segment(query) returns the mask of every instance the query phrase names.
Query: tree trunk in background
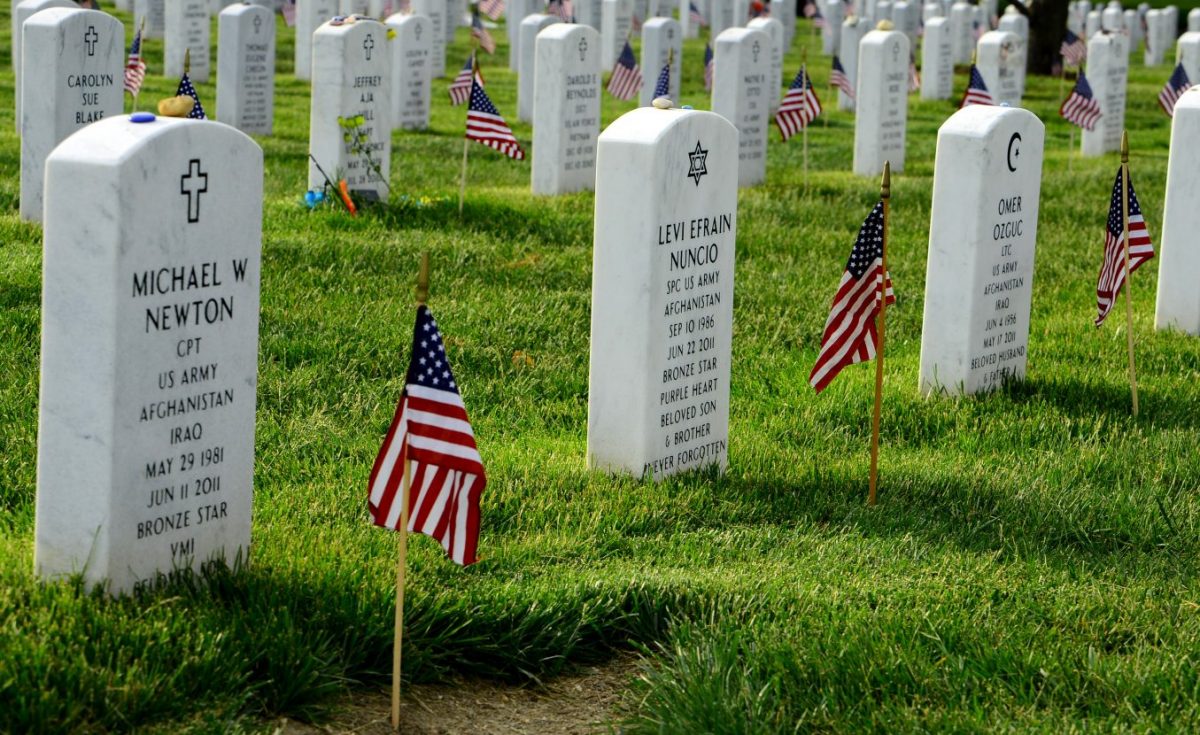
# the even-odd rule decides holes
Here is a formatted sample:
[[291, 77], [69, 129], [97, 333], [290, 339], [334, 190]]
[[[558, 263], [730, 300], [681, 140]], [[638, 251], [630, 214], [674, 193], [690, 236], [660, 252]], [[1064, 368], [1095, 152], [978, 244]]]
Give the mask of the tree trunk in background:
[[1048, 75], [1052, 73], [1053, 67], [1061, 62], [1060, 48], [1065, 33], [1068, 13], [1068, 0], [1031, 0], [1024, 4], [1018, 0], [1011, 3], [1030, 18], [1030, 34], [1027, 63], [1027, 68], [1030, 73]]

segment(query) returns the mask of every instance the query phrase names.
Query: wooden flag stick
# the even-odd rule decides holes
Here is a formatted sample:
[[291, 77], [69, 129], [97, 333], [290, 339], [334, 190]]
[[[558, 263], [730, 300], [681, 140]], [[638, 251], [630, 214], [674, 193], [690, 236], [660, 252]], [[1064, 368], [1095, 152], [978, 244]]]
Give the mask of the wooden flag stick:
[[[138, 97], [139, 99], [141, 85], [138, 85], [138, 92], [133, 95], [133, 106], [132, 111], [137, 113], [138, 105]], [[144, 15], [141, 20], [137, 34], [140, 40], [143, 36], [146, 20]], [[140, 46], [139, 49], [139, 58], [141, 57], [142, 53]], [[139, 45], [142, 43], [139, 39]]]
[[[802, 129], [803, 159], [803, 184], [806, 194], [808, 190], [808, 123], [805, 123]], [[807, 48], [802, 51], [802, 65], [801, 74], [805, 92], [807, 92], [808, 86], [810, 82], [807, 73]]]
[[[401, 490], [401, 523], [399, 531], [399, 548], [396, 577], [395, 619], [392, 682], [391, 720], [394, 730], [398, 732], [400, 728], [401, 675], [402, 647], [404, 612], [404, 598], [406, 582], [408, 522], [409, 516], [409, 499], [411, 484], [411, 470], [407, 450], [407, 440], [405, 440], [400, 457], [403, 470]], [[423, 253], [421, 260], [416, 290], [416, 299], [418, 306], [425, 304], [428, 298], [429, 278], [429, 254]]]
[[[458, 208], [458, 212], [461, 217], [463, 211], [467, 174], [469, 144], [470, 140], [464, 136], [462, 164], [461, 170]], [[475, 83], [475, 78], [479, 73], [479, 67], [476, 47], [472, 55], [472, 88]], [[468, 99], [468, 108], [471, 102]]]
[[1122, 177], [1122, 215], [1125, 268], [1125, 290], [1127, 333], [1127, 346], [1132, 402], [1132, 413], [1135, 419], [1138, 415], [1138, 399], [1133, 330], [1133, 312], [1131, 286], [1129, 227], [1129, 154], [1128, 135], [1127, 130], [1122, 133], [1121, 147]]
[[184, 69], [184, 74], [190, 74], [190, 48], [185, 49]]
[[876, 321], [877, 328], [875, 361], [876, 365], [875, 395], [872, 434], [870, 478], [868, 505], [875, 506], [877, 502], [878, 463], [884, 362], [885, 328], [885, 315], [887, 303], [887, 254], [888, 226], [890, 202], [890, 161], [885, 161], [881, 190], [881, 197], [883, 208], [883, 234], [881, 248], [881, 275], [880, 306]]

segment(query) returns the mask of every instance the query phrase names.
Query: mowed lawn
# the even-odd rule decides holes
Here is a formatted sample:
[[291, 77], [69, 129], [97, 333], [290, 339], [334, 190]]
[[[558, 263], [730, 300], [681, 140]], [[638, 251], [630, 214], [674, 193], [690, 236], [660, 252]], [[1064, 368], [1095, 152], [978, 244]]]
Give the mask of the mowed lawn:
[[[465, 109], [448, 106], [445, 80], [434, 81], [432, 129], [394, 135], [391, 202], [358, 217], [305, 207], [309, 88], [291, 78], [292, 32], [280, 23], [275, 136], [259, 140], [266, 153], [261, 331], [252, 562], [247, 569], [177, 584], [134, 599], [106, 600], [70, 583], [43, 585], [32, 577], [40, 326], [41, 228], [17, 220], [19, 144], [12, 125], [12, 70], [0, 71], [0, 590], [0, 731], [255, 732], [267, 717], [320, 718], [348, 687], [385, 684], [390, 668], [396, 536], [368, 524], [366, 478], [402, 386], [413, 317], [412, 288], [420, 252], [432, 253], [431, 298], [488, 467], [479, 564], [461, 570], [424, 536], [411, 542], [404, 675], [408, 681], [438, 681], [463, 673], [525, 684], [633, 648], [647, 657], [619, 715], [628, 732], [1185, 731], [1200, 729], [1200, 458], [1200, 339], [1152, 330], [1157, 260], [1133, 277], [1142, 417], [1131, 419], [1122, 306], [1101, 330], [1092, 326], [1105, 218], [1118, 157], [1069, 158], [1059, 79], [1030, 77], [1025, 104], [1048, 124], [1027, 381], [981, 398], [923, 400], [917, 382], [936, 130], [958, 103], [910, 100], [906, 170], [894, 178], [889, 262], [899, 302], [889, 312], [879, 506], [865, 507], [874, 367], [851, 367], [819, 397], [807, 385], [827, 309], [859, 225], [878, 196], [878, 180], [852, 177], [853, 116], [832, 109], [827, 60], [803, 20], [783, 75], [790, 82], [806, 48], [827, 113], [811, 129], [809, 188], [803, 187], [801, 141], [770, 141], [767, 183], [739, 192], [729, 471], [686, 475], [657, 484], [587, 472], [585, 464], [593, 196], [532, 197], [528, 166], [473, 143], [465, 213], [455, 211]], [[1134, 54], [1128, 99], [1135, 185], [1155, 244], [1159, 245], [1170, 127], [1155, 98], [1172, 67], [1145, 68]], [[500, 28], [498, 55], [482, 59], [488, 90], [526, 146], [531, 127], [515, 122], [515, 86]], [[702, 85], [703, 40], [686, 43], [683, 103], [709, 107]], [[161, 41], [149, 41], [145, 110], [179, 81], [161, 77]], [[469, 53], [468, 30], [460, 28], [446, 61], [452, 76]], [[604, 123], [632, 108], [604, 96]], [[9, 58], [8, 24], [2, 24], [0, 59]], [[216, 88], [198, 88], [212, 114]]]

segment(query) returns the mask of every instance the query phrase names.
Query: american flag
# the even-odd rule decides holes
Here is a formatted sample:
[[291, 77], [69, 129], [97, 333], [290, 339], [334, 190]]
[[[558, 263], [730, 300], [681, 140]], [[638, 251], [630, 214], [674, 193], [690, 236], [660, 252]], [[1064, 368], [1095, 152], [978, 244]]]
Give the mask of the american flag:
[[643, 83], [642, 75], [629, 41], [626, 40], [621, 54], [616, 63], [607, 88], [608, 92], [618, 99], [623, 100], [633, 99], [638, 94]]
[[478, 9], [494, 21], [499, 19], [502, 15], [505, 9], [505, 4], [504, 0], [480, 0], [478, 4]]
[[832, 69], [829, 80], [830, 85], [839, 89], [851, 99], [855, 99], [855, 93], [852, 83], [846, 75], [843, 67], [836, 53], [832, 60]]
[[920, 79], [915, 62], [915, 57], [910, 51], [910, 59], [908, 79], [908, 92], [913, 93], [920, 90]]
[[136, 97], [139, 93], [145, 77], [146, 64], [141, 55], [142, 32], [140, 28], [135, 34], [130, 48], [124, 76], [124, 90]]
[[476, 141], [493, 148], [516, 160], [524, 160], [525, 154], [511, 130], [480, 84], [474, 81], [471, 88], [467, 120], [466, 135], [467, 139]]
[[473, 76], [482, 89], [484, 82], [479, 71], [472, 73], [475, 63], [475, 58], [473, 53], [450, 85], [448, 91], [452, 106], [457, 106], [467, 101], [470, 96]]
[[689, 3], [689, 21], [699, 27], [705, 27], [708, 25], [707, 21], [694, 3]]
[[706, 43], [704, 59], [704, 87], [706, 91], [711, 90], [713, 81], [714, 63], [714, 57], [711, 46]]
[[818, 357], [810, 376], [809, 382], [819, 394], [847, 365], [874, 359], [877, 339], [876, 316], [880, 309], [882, 293], [886, 293], [887, 304], [895, 303], [895, 298], [890, 275], [883, 272], [883, 201], [877, 203], [863, 223], [838, 287], [825, 328]]
[[417, 308], [412, 350], [405, 388], [370, 475], [368, 505], [374, 524], [394, 530], [401, 530], [405, 462], [408, 466], [408, 531], [422, 533], [436, 539], [453, 561], [463, 566], [476, 562], [480, 518], [479, 499], [486, 486], [486, 475], [471, 426], [446, 355], [442, 338], [428, 306], [422, 305]]
[[280, 11], [285, 21], [285, 26], [290, 27], [295, 26], [296, 20], [296, 0], [285, 0], [280, 6]]
[[1168, 116], [1172, 117], [1176, 101], [1191, 85], [1183, 66], [1179, 62], [1168, 81], [1160, 93], [1158, 98], [1160, 106]]
[[995, 103], [993, 98], [987, 89], [983, 79], [976, 66], [973, 63], [970, 69], [969, 83], [960, 105], [960, 109], [973, 104], [986, 105], [994, 105]]
[[563, 23], [574, 23], [574, 16], [573, 5], [571, 0], [549, 0], [546, 11], [547, 14], [557, 16]]
[[1087, 51], [1086, 43], [1078, 36], [1071, 31], [1067, 29], [1064, 39], [1060, 48], [1060, 52], [1065, 63], [1069, 65], [1078, 66], [1086, 59]]
[[206, 115], [203, 108], [197, 93], [186, 71], [185, 71], [182, 77], [175, 96], [187, 95], [193, 98], [194, 104], [192, 110], [188, 113], [187, 117], [193, 119], [206, 119]]
[[[1119, 166], [1112, 193], [1105, 234], [1104, 259], [1100, 273], [1097, 288], [1098, 317], [1095, 321], [1096, 326], [1100, 326], [1108, 315], [1126, 278], [1124, 245], [1123, 241], [1121, 196], [1122, 180], [1121, 169]], [[1136, 270], [1142, 263], [1154, 257], [1153, 247], [1130, 177], [1128, 193], [1129, 227], [1129, 251], [1130, 271]]]
[[654, 98], [665, 97], [669, 97], [670, 93], [670, 70], [671, 62], [669, 57], [667, 62], [662, 68], [657, 78], [653, 94]]
[[494, 54], [496, 47], [496, 43], [490, 34], [483, 25], [480, 17], [477, 12], [472, 18], [471, 34], [479, 43], [482, 48], [490, 54]]
[[1062, 104], [1060, 108], [1060, 115], [1068, 121], [1086, 130], [1093, 130], [1096, 122], [1101, 116], [1100, 106], [1093, 93], [1082, 70], [1079, 70], [1077, 81], [1070, 95]]
[[822, 109], [804, 65], [803, 65], [782, 99], [780, 106], [775, 116], [775, 121], [780, 130], [784, 142], [806, 126], [820, 114]]

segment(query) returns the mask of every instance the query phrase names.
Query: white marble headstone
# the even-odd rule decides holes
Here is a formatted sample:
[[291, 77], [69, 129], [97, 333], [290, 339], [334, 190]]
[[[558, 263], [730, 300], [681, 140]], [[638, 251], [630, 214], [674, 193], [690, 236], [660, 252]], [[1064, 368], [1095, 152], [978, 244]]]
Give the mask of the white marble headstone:
[[1025, 377], [1045, 127], [1037, 117], [1025, 109], [974, 105], [955, 112], [938, 132], [930, 227], [919, 383], [921, 393], [973, 393], [994, 389], [1006, 380]]
[[[377, 20], [364, 19], [341, 25], [322, 24], [313, 35], [313, 72], [310, 119], [310, 153], [333, 180], [345, 179], [350, 190], [369, 199], [387, 199], [391, 152], [391, 74], [392, 60], [385, 27]], [[364, 147], [354, 149], [356, 144], [343, 139], [346, 132], [339, 124], [338, 117], [349, 119], [363, 116], [364, 122], [356, 132], [368, 136]], [[326, 183], [316, 165], [310, 160], [308, 182], [310, 189], [321, 189]]]
[[939, 17], [944, 17], [943, 9], [940, 3], [932, 2], [926, 2], [922, 9], [922, 22], [927, 24], [931, 19]]
[[654, 98], [654, 91], [659, 74], [670, 58], [671, 64], [667, 98], [677, 102], [680, 95], [680, 81], [682, 72], [683, 36], [678, 22], [670, 18], [658, 17], [644, 23], [642, 31], [642, 52], [641, 67], [644, 78], [644, 83], [640, 92], [640, 105], [649, 106]]
[[1021, 41], [1024, 48], [1028, 48], [1029, 34], [1029, 19], [1024, 15], [1017, 11], [1015, 7], [1010, 5], [1006, 10], [1004, 15], [1000, 18], [998, 29], [1002, 31], [1007, 31], [1016, 34]]
[[796, 17], [796, 12], [795, 3], [788, 0], [771, 0], [770, 5], [770, 16], [780, 21], [783, 27], [784, 33], [784, 50], [790, 49], [795, 35]]
[[1161, 10], [1165, 21], [1163, 28], [1164, 38], [1164, 48], [1168, 48], [1174, 44], [1178, 37], [1179, 19], [1179, 14], [1178, 7], [1173, 5], [1168, 5]]
[[1142, 27], [1137, 15], [1136, 10], [1131, 9], [1124, 11], [1124, 31], [1131, 39], [1129, 47], [1131, 55], [1144, 38], [1144, 35]]
[[874, 19], [877, 26], [881, 21], [892, 21], [892, 4], [891, 0], [877, 0], [875, 7], [875, 12]]
[[572, 3], [575, 22], [581, 24], [588, 25], [598, 32], [600, 31], [602, 19], [602, 11], [601, 0], [576, 0]]
[[251, 134], [270, 135], [273, 129], [275, 48], [275, 20], [272, 12], [264, 6], [235, 3], [222, 10], [218, 17], [218, 35], [217, 120]]
[[369, 13], [369, 0], [340, 0], [339, 7], [339, 14], [344, 16], [353, 14], [366, 15]]
[[601, 55], [602, 67], [604, 71], [611, 71], [624, 46], [626, 39], [630, 37], [634, 7], [633, 0], [602, 0]]
[[1086, 16], [1085, 29], [1085, 38], [1089, 39], [1096, 34], [1101, 32], [1103, 27], [1102, 22], [1102, 11], [1098, 10], [1088, 11]]
[[574, 24], [555, 24], [538, 33], [535, 45], [533, 152], [532, 157], [532, 190], [534, 194], [555, 195], [594, 188], [596, 148], [600, 127], [600, 102], [601, 86], [599, 33], [589, 26]]
[[[446, 44], [444, 27], [448, 22], [446, 4], [446, 0], [410, 0], [412, 13], [429, 19], [432, 32], [432, 37], [430, 45], [430, 74], [432, 78], [440, 78], [445, 75], [446, 59]], [[510, 45], [510, 53], [514, 54], [513, 60], [515, 61], [515, 52]]]
[[392, 48], [392, 128], [419, 130], [428, 129], [430, 118], [431, 90], [430, 60], [434, 29], [429, 18], [419, 15], [406, 15], [397, 13], [389, 17], [386, 22], [387, 27], [395, 32], [395, 36], [390, 43]]
[[766, 147], [770, 118], [771, 92], [768, 88], [770, 69], [770, 40], [763, 31], [743, 28], [729, 28], [717, 37], [714, 47], [714, 66], [712, 92], [712, 111], [732, 122], [738, 131], [739, 186], [751, 186], [764, 180], [766, 169]]
[[[338, 14], [338, 0], [296, 0], [296, 12], [294, 58], [294, 75], [298, 80], [312, 80], [312, 34], [321, 25]], [[412, 0], [414, 6], [420, 0]]]
[[907, 111], [909, 48], [907, 36], [897, 31], [874, 30], [866, 34], [860, 43], [859, 64], [856, 87], [857, 103], [855, 126], [853, 169], [855, 174], [874, 177], [882, 173], [885, 161], [890, 161], [892, 173], [899, 173], [904, 171]]
[[924, 100], [949, 99], [953, 93], [953, 74], [954, 70], [952, 44], [950, 36], [949, 21], [945, 18], [933, 18], [926, 23], [922, 49], [922, 61], [920, 98]]
[[1126, 88], [1129, 62], [1127, 47], [1129, 40], [1126, 36], [1097, 34], [1088, 41], [1088, 55], [1087, 77], [1102, 114], [1092, 131], [1082, 130], [1081, 152], [1085, 156], [1098, 156], [1110, 151], [1119, 151], [1121, 136], [1124, 126], [1126, 99]]
[[1187, 19], [1187, 28], [1188, 32], [1200, 32], [1200, 8], [1194, 8], [1188, 12]]
[[190, 65], [189, 78], [196, 83], [208, 82], [210, 74], [210, 9], [207, 0], [170, 0], [166, 6], [166, 22], [164, 47], [165, 75], [174, 78], [181, 77], [184, 71], [185, 53], [190, 51]]
[[1101, 26], [1104, 31], [1111, 33], [1115, 33], [1124, 31], [1124, 15], [1122, 10], [1119, 6], [1115, 7], [1110, 6], [1105, 8], [1102, 12], [1101, 17]]
[[[528, 15], [539, 11], [540, 6], [533, 0], [506, 0], [505, 12], [506, 32], [509, 44], [509, 71], [518, 71], [519, 57], [519, 32], [521, 21]], [[447, 25], [452, 27], [454, 20], [447, 21]], [[447, 0], [442, 0], [443, 4]]]
[[990, 31], [982, 35], [978, 43], [977, 59], [976, 66], [995, 102], [1015, 107], [1020, 105], [1023, 92], [1025, 63], [1024, 48], [1016, 34], [1005, 31]]
[[1161, 10], [1153, 9], [1145, 13], [1146, 31], [1144, 54], [1144, 64], [1149, 67], [1163, 64], [1166, 48], [1161, 42], [1163, 35], [1163, 16]]
[[122, 114], [123, 105], [124, 28], [116, 18], [98, 11], [75, 8], [52, 8], [33, 14], [23, 25], [22, 102], [21, 106], [20, 215], [23, 220], [42, 221], [44, 167], [47, 156], [62, 141], [80, 129], [104, 118]]
[[1180, 36], [1176, 46], [1176, 61], [1183, 65], [1186, 74], [1193, 85], [1200, 83], [1200, 32], [1187, 32]]
[[1193, 87], [1176, 101], [1172, 123], [1161, 246], [1159, 253], [1159, 268], [1155, 320], [1156, 330], [1178, 329], [1194, 336], [1200, 336], [1200, 259], [1200, 242], [1196, 239], [1200, 230], [1200, 209], [1196, 201], [1197, 175], [1200, 170], [1200, 87]]
[[777, 111], [781, 100], [782, 70], [784, 52], [782, 23], [773, 18], [767, 17], [751, 20], [747, 27], [753, 29], [763, 31], [768, 37], [771, 43], [770, 62], [767, 85], [767, 95], [769, 111], [773, 114]]
[[141, 18], [145, 18], [145, 25], [144, 38], [155, 39], [162, 39], [165, 33], [166, 21], [166, 0], [134, 0], [134, 16], [140, 25]]
[[821, 29], [822, 53], [826, 55], [840, 54], [840, 30], [845, 17], [844, 7], [841, 0], [836, 0], [828, 4], [828, 13], [825, 19], [825, 26]]
[[[677, 0], [678, 8], [677, 18], [684, 38], [697, 38], [699, 35], [699, 29], [698, 24], [693, 21], [690, 15], [690, 7], [693, 0]], [[591, 2], [595, 0], [587, 0]]]
[[954, 2], [949, 14], [952, 49], [956, 65], [969, 63], [975, 43], [972, 33], [973, 13], [972, 6], [964, 2]]
[[[842, 65], [845, 75], [853, 87], [857, 82], [858, 56], [861, 39], [870, 29], [866, 20], [851, 16], [843, 22], [840, 33], [840, 47], [839, 60]], [[855, 99], [839, 89], [837, 94], [838, 98], [838, 108], [845, 110], [855, 110]]]
[[909, 38], [910, 44], [910, 48], [915, 48], [917, 40], [917, 23], [918, 19], [910, 12], [910, 8], [918, 7], [916, 2], [910, 3], [904, 0], [900, 0], [892, 5], [892, 20], [894, 29], [904, 33]]
[[261, 148], [241, 132], [217, 122], [161, 118], [140, 124], [120, 115], [100, 121], [65, 140], [47, 160], [35, 564], [39, 577], [52, 578], [79, 572], [89, 584], [123, 594], [176, 569], [199, 567], [214, 558], [247, 561], [250, 543], [257, 371], [263, 168]]
[[710, 13], [705, 17], [709, 20], [710, 38], [715, 39], [726, 29], [737, 25], [734, 19], [733, 0], [710, 0]]
[[596, 181], [588, 425], [588, 467], [658, 480], [673, 474], [714, 465], [724, 470], [728, 460], [728, 423], [737, 210], [738, 132], [724, 118], [710, 112], [638, 108], [613, 122], [600, 137]]
[[14, 7], [12, 21], [14, 32], [12, 40], [14, 83], [14, 125], [20, 130], [22, 117], [21, 110], [21, 61], [22, 57], [21, 40], [21, 30], [25, 21], [38, 12], [52, 8], [78, 9], [79, 6], [69, 0], [23, 0]]
[[517, 95], [518, 99], [518, 119], [525, 122], [532, 122], [533, 117], [535, 46], [535, 40], [539, 32], [545, 28], [561, 21], [556, 15], [536, 13], [525, 17], [521, 22], [518, 50], [519, 55]]

